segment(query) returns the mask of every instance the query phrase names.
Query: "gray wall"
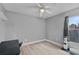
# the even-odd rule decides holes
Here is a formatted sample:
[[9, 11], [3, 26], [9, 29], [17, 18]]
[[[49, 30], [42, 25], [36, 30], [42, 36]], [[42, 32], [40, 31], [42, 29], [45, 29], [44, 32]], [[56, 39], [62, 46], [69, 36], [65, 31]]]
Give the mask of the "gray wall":
[[5, 23], [2, 21], [1, 20], [3, 19], [0, 19], [0, 42], [5, 40]]
[[65, 16], [79, 16], [79, 8], [78, 8], [71, 10], [60, 14], [52, 17], [50, 17], [46, 20], [47, 24], [47, 39], [53, 41], [60, 43], [63, 43], [63, 30], [64, 24]]
[[64, 22], [65, 18], [63, 17], [68, 16], [79, 16], [79, 8], [77, 8], [72, 10], [71, 10], [60, 14], [49, 18], [47, 19], [46, 20], [34, 17], [21, 14], [8, 11], [5, 11], [5, 14], [9, 20], [5, 22], [5, 26], [3, 21], [2, 23], [1, 21], [0, 26], [1, 29], [0, 30], [0, 41], [5, 40], [6, 40], [20, 39], [20, 41], [28, 41], [26, 42], [30, 41], [34, 41], [42, 39], [46, 39], [60, 43], [63, 43], [63, 32]]
[[21, 14], [8, 11], [5, 11], [5, 14], [9, 20], [6, 22], [6, 37], [5, 35], [7, 41], [8, 40], [19, 39], [21, 41], [28, 41], [26, 42], [34, 41], [38, 40], [45, 39], [45, 20], [38, 18], [36, 18], [29, 16]]

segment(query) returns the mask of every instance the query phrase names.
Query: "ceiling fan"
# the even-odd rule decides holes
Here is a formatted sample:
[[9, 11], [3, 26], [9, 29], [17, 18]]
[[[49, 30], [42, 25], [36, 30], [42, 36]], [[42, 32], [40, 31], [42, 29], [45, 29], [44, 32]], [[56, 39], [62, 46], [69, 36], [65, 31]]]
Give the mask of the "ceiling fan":
[[29, 6], [27, 7], [34, 8], [38, 8], [39, 13], [40, 17], [43, 17], [45, 13], [51, 14], [50, 10], [49, 12], [50, 7], [45, 5], [42, 3], [36, 3], [36, 5], [34, 6]]
[[45, 14], [43, 13], [47, 13], [51, 14], [51, 13], [48, 9], [51, 7], [47, 6], [46, 6], [40, 3], [37, 4], [37, 5], [39, 9], [40, 17], [41, 17]]

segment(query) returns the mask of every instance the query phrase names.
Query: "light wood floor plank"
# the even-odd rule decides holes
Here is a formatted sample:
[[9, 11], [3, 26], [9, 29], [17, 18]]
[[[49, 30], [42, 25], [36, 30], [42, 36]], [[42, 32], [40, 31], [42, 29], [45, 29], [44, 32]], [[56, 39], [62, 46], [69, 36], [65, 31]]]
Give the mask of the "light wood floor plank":
[[68, 55], [70, 54], [62, 50], [61, 49], [61, 48], [55, 45], [48, 42], [40, 42], [38, 43], [25, 46], [22, 46], [21, 49], [21, 55]]

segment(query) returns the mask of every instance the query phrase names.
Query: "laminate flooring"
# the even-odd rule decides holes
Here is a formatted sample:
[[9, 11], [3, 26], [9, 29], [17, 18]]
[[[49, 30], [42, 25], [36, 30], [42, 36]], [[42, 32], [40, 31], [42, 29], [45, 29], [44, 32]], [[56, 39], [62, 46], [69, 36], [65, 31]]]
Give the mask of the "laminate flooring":
[[61, 51], [61, 47], [55, 45], [48, 42], [40, 42], [38, 43], [32, 44], [24, 46], [22, 46], [20, 50], [21, 50], [20, 56], [21, 55], [71, 55], [69, 53], [62, 50]]

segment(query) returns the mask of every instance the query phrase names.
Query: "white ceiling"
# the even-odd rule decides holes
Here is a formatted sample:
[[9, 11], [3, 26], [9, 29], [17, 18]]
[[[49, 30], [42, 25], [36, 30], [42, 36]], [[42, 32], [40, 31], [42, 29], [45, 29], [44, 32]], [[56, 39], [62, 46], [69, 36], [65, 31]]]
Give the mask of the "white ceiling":
[[[38, 5], [35, 3], [6, 3], [8, 4], [3, 4], [3, 6], [6, 10], [10, 11], [17, 12], [27, 15], [36, 17], [40, 17], [39, 13], [39, 9], [35, 7]], [[65, 12], [72, 9], [79, 7], [79, 4], [75, 3], [74, 4], [72, 3], [42, 3], [46, 6], [49, 6], [49, 10], [51, 13], [52, 14], [46, 13], [44, 14], [43, 18], [47, 18], [58, 14], [64, 12]], [[32, 6], [33, 6], [33, 7], [32, 8]]]

